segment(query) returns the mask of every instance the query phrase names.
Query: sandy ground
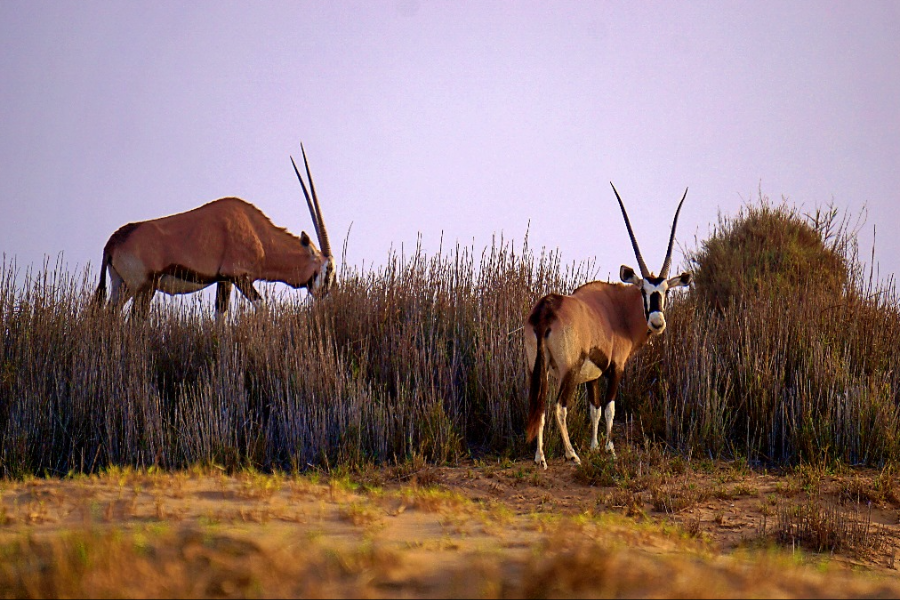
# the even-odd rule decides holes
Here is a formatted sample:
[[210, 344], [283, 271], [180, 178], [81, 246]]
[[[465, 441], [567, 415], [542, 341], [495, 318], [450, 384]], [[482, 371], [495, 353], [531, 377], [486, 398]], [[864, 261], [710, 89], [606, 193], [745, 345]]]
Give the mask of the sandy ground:
[[[537, 469], [530, 460], [494, 461], [468, 461], [452, 467], [385, 468], [341, 478], [318, 474], [296, 477], [199, 469], [176, 473], [113, 471], [99, 476], [0, 482], [0, 570], [0, 596], [67, 596], [70, 584], [61, 574], [49, 589], [48, 574], [66, 553], [52, 544], [76, 532], [100, 544], [110, 530], [148, 551], [111, 557], [103, 573], [86, 584], [81, 570], [70, 594], [143, 596], [472, 597], [620, 596], [771, 597], [900, 596], [900, 575], [895, 567], [895, 549], [900, 543], [900, 509], [891, 493], [875, 496], [879, 471], [861, 470], [820, 478], [816, 500], [835, 509], [854, 527], [850, 520], [867, 521], [875, 542], [833, 553], [808, 553], [783, 541], [777, 554], [768, 553], [780, 506], [804, 501], [803, 481], [795, 476], [722, 468], [706, 473], [691, 472], [647, 490], [589, 485], [572, 465], [553, 459], [547, 472]], [[35, 568], [27, 553], [50, 557]], [[674, 489], [670, 503], [659, 501], [668, 488]]]

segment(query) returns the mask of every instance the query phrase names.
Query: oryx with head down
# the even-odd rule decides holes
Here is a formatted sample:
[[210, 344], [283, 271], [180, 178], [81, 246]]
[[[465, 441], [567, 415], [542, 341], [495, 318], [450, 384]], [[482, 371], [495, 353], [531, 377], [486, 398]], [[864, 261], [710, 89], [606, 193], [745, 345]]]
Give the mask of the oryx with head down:
[[617, 390], [628, 360], [651, 336], [661, 334], [666, 326], [664, 311], [669, 290], [690, 284], [691, 274], [686, 272], [668, 279], [677, 219], [688, 190], [676, 209], [665, 260], [658, 276], [649, 271], [642, 257], [623, 203], [613, 186], [632, 244], [640, 271], [640, 277], [629, 266], [621, 265], [619, 278], [628, 285], [596, 281], [580, 286], [571, 295], [549, 294], [538, 301], [530, 313], [524, 328], [529, 390], [528, 442], [537, 437], [535, 462], [545, 469], [547, 465], [543, 450], [543, 433], [549, 370], [553, 371], [559, 385], [555, 414], [564, 445], [566, 458], [581, 463], [570, 441], [566, 423], [567, 407], [579, 383], [586, 383], [592, 427], [591, 450], [598, 449], [598, 429], [601, 412], [599, 377], [605, 376], [607, 384], [603, 410], [606, 428], [606, 449], [615, 455], [611, 436]]
[[298, 237], [277, 226], [256, 206], [236, 197], [221, 198], [188, 211], [151, 220], [126, 224], [113, 233], [104, 247], [99, 284], [94, 298], [101, 304], [106, 296], [106, 271], [110, 276], [110, 303], [119, 307], [133, 297], [132, 312], [147, 314], [153, 296], [157, 290], [170, 294], [192, 293], [217, 283], [216, 308], [218, 315], [227, 311], [232, 286], [236, 286], [250, 302], [257, 303], [263, 299], [253, 285], [255, 281], [281, 282], [295, 288], [306, 287], [313, 296], [326, 293], [335, 280], [334, 262], [327, 233], [304, 149], [301, 145], [309, 186], [309, 191], [291, 156], [291, 162], [302, 187], [321, 249], [317, 248], [305, 231]]

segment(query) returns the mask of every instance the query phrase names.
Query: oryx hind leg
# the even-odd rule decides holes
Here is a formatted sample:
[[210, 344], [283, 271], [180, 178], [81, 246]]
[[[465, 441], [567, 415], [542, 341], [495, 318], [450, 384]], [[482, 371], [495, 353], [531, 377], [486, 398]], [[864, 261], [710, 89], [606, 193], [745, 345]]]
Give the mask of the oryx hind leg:
[[535, 463], [545, 470], [548, 468], [545, 456], [543, 450], [543, 433], [546, 415], [542, 414], [540, 418], [540, 425], [537, 434], [537, 446], [535, 456]]
[[598, 378], [586, 383], [590, 417], [592, 429], [590, 449], [594, 451], [599, 448], [598, 435], [599, 423], [602, 412], [600, 396], [600, 380]]
[[[543, 449], [543, 435], [546, 418], [546, 411], [542, 411], [539, 420], [536, 436], [536, 449], [534, 458], [534, 462], [545, 471], [548, 467]], [[536, 353], [534, 346], [529, 346], [526, 341], [526, 364], [527, 380], [531, 381], [533, 373], [532, 365], [534, 365]], [[546, 397], [548, 383], [548, 374], [545, 368], [540, 375], [540, 388], [537, 395], [541, 398]]]
[[579, 369], [570, 369], [562, 378], [556, 404], [555, 415], [560, 430], [565, 451], [565, 455], [567, 459], [572, 460], [577, 464], [582, 464], [571, 443], [567, 428], [567, 405], [569, 401], [574, 395], [576, 388], [575, 378]]
[[146, 285], [136, 291], [133, 296], [132, 306], [131, 308], [132, 316], [145, 318], [149, 315], [152, 299], [157, 289], [152, 285]]
[[125, 304], [133, 295], [121, 276], [111, 264], [108, 271], [110, 282], [110, 304], [118, 308]]

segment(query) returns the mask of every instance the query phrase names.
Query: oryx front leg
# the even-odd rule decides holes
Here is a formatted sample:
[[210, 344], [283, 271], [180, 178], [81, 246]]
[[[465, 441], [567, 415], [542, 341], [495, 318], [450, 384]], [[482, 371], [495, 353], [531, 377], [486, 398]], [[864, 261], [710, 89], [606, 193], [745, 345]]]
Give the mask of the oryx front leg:
[[575, 389], [574, 376], [577, 370], [573, 369], [562, 378], [560, 389], [556, 405], [556, 418], [561, 434], [564, 446], [566, 459], [574, 461], [578, 466], [582, 463], [577, 455], [570, 441], [566, 423], [567, 415], [567, 405], [569, 400], [573, 397]]
[[606, 426], [606, 431], [607, 441], [606, 448], [615, 458], [615, 452], [613, 443], [611, 439], [611, 435], [615, 410], [615, 400], [618, 386], [623, 374], [618, 369], [614, 369], [607, 374], [607, 381], [606, 404], [604, 408], [604, 418]]
[[217, 282], [217, 287], [215, 301], [216, 316], [218, 317], [227, 312], [233, 284], [229, 281], [222, 280]]
[[604, 408], [604, 418], [606, 426], [606, 431], [607, 441], [606, 448], [615, 458], [615, 452], [614, 445], [611, 439], [611, 435], [615, 410], [615, 401], [609, 401]]
[[254, 306], [258, 310], [264, 310], [266, 306], [264, 298], [255, 288], [252, 281], [246, 278], [239, 278], [234, 281], [234, 284], [242, 293]]

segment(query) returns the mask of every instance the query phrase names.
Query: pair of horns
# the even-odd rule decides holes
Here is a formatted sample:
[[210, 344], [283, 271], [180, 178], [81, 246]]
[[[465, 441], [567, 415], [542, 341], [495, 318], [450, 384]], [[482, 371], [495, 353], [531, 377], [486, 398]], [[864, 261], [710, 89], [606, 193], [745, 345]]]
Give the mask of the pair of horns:
[[307, 175], [309, 182], [309, 191], [291, 155], [291, 161], [295, 172], [300, 182], [306, 199], [317, 236], [322, 254], [327, 257], [331, 257], [331, 249], [328, 237], [317, 196], [310, 171], [305, 151], [301, 143], [301, 149]]
[[[642, 257], [625, 208], [623, 203], [614, 185], [610, 182], [620, 206], [631, 241], [643, 279], [651, 275]], [[686, 188], [684, 195], [681, 200], [676, 211], [672, 227], [666, 256], [660, 272], [659, 277], [666, 278], [670, 267], [673, 246], [678, 217], [683, 203], [686, 197], [688, 189]]]

